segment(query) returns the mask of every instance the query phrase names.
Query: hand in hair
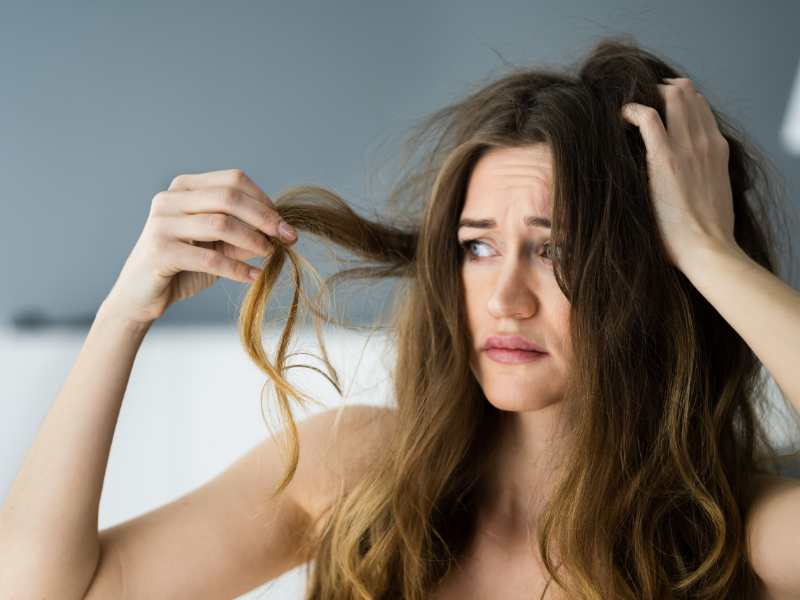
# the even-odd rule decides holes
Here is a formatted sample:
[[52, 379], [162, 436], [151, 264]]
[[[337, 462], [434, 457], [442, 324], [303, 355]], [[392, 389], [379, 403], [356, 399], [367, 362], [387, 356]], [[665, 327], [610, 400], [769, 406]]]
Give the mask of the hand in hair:
[[239, 168], [205, 173], [179, 175], [173, 179], [167, 191], [158, 192], [152, 199], [150, 213], [139, 238], [101, 309], [118, 317], [142, 323], [149, 323], [159, 318], [168, 307], [176, 301], [190, 297], [211, 286], [220, 275], [241, 283], [251, 283], [257, 280], [262, 271], [243, 261], [258, 256], [270, 256], [274, 248], [273, 238], [280, 236], [287, 246], [298, 238], [290, 226], [287, 234], [281, 224], [287, 226], [270, 198]]
[[672, 262], [679, 268], [696, 248], [711, 244], [738, 247], [734, 237], [734, 217], [732, 191], [728, 168], [729, 150], [728, 142], [719, 130], [715, 116], [705, 98], [696, 91], [691, 81], [685, 78], [666, 78], [667, 84], [658, 84], [659, 91], [665, 100], [666, 128], [655, 108], [637, 103], [629, 103], [622, 107], [622, 118], [638, 127], [646, 147], [650, 191], [663, 241]]

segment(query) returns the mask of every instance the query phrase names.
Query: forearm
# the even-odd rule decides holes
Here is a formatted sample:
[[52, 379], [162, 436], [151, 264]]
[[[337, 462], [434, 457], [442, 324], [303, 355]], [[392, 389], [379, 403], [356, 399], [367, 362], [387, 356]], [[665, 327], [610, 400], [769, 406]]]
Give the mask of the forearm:
[[712, 244], [686, 255], [681, 262], [681, 269], [699, 291], [737, 332], [761, 361], [787, 400], [800, 411], [800, 333], [800, 293], [761, 266], [739, 249], [716, 246]]
[[0, 510], [0, 588], [14, 597], [59, 598], [80, 597], [90, 580], [99, 557], [98, 530], [99, 503], [111, 444], [121, 405], [135, 357], [149, 326], [133, 324], [108, 314], [101, 305], [72, 369], [44, 419]]

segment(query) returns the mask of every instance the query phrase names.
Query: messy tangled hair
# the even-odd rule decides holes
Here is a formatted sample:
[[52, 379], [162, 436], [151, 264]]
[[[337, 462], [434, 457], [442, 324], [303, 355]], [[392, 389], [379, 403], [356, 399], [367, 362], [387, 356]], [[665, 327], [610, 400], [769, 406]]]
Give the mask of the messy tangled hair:
[[[628, 101], [654, 106], [665, 121], [664, 104], [656, 86], [665, 78], [686, 76], [657, 56], [623, 36], [600, 41], [577, 66], [566, 69], [515, 67], [418, 123], [407, 144], [425, 152], [389, 194], [390, 219], [360, 217], [339, 196], [321, 187], [294, 187], [275, 198], [278, 213], [293, 226], [350, 250], [365, 264], [335, 273], [322, 287], [340, 279], [397, 279], [393, 303], [373, 326], [388, 329], [397, 352], [392, 375], [398, 423], [383, 451], [356, 485], [329, 505], [320, 535], [309, 544], [308, 600], [425, 598], [464, 554], [473, 533], [487, 461], [498, 438], [500, 412], [487, 399], [469, 367], [470, 343], [460, 280], [461, 253], [455, 234], [470, 174], [480, 157], [491, 148], [547, 143], [552, 151], [554, 175], [552, 240], [560, 249], [554, 277], [571, 306], [570, 333], [574, 356], [565, 401], [581, 407], [575, 414], [574, 436], [561, 477], [538, 528], [538, 547], [549, 576], [574, 599], [635, 599], [752, 597], [758, 581], [748, 562], [745, 523], [757, 474], [780, 474], [780, 453], [763, 424], [768, 402], [765, 373], [753, 351], [669, 260], [661, 240], [649, 195], [644, 143], [637, 129], [623, 120], [619, 108]], [[292, 480], [299, 459], [297, 432], [288, 398], [311, 400], [285, 380], [287, 348], [301, 300], [314, 315], [329, 380], [341, 391], [335, 371], [324, 354], [319, 324], [332, 318], [303, 291], [301, 274], [314, 271], [293, 249], [277, 243], [260, 280], [249, 289], [240, 312], [240, 335], [247, 352], [273, 382], [288, 434], [289, 466], [276, 495]], [[728, 140], [736, 241], [747, 255], [772, 273], [777, 273], [779, 251], [773, 219], [780, 211], [767, 160], [724, 116], [715, 111], [721, 133]], [[268, 360], [260, 335], [265, 306], [287, 257], [294, 268], [294, 295], [274, 365]]]

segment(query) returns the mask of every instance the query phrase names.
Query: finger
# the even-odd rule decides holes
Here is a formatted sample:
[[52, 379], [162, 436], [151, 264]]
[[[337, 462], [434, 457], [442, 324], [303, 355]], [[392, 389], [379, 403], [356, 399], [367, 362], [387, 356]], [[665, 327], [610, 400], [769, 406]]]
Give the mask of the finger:
[[216, 243], [220, 251], [227, 256], [239, 260], [245, 261], [256, 257], [261, 258], [265, 258], [271, 255], [276, 250], [272, 246], [265, 255], [263, 250], [256, 252], [222, 241], [215, 242]]
[[204, 247], [175, 242], [170, 248], [175, 260], [176, 267], [183, 271], [207, 273], [245, 283], [252, 283], [253, 279], [250, 274], [252, 270], [260, 273], [261, 269], [227, 256], [220, 252]]
[[[262, 202], [277, 212], [274, 201], [241, 169], [227, 169], [220, 171], [211, 171], [207, 173], [189, 173], [176, 176], [169, 185], [168, 191], [186, 191], [212, 187], [231, 187], [250, 197]], [[287, 235], [281, 236], [284, 242], [291, 244], [297, 239], [297, 233], [292, 226], [286, 223]], [[269, 233], [278, 237], [277, 233]]]
[[709, 136], [717, 135], [721, 135], [716, 117], [711, 108], [709, 103], [703, 95], [697, 92], [699, 115], [704, 128]]
[[221, 252], [225, 255], [234, 259], [244, 261], [257, 257], [261, 258], [265, 258], [274, 252], [274, 246], [266, 256], [262, 251], [256, 252], [222, 241], [205, 242], [199, 241], [190, 241], [189, 244], [208, 248]]
[[[197, 174], [182, 174], [175, 177], [170, 184], [168, 191], [183, 191], [196, 190], [211, 187], [231, 187], [265, 204], [277, 212], [276, 208], [271, 198], [240, 169], [230, 169]], [[282, 236], [285, 242], [291, 243], [297, 239], [296, 231], [287, 222], [286, 227], [290, 235]]]
[[703, 107], [708, 105], [697, 91], [692, 81], [687, 78], [665, 78], [669, 83], [678, 87], [684, 92], [684, 98], [689, 108], [688, 115], [689, 125], [690, 131], [693, 136], [704, 132], [709, 132], [703, 113]]
[[661, 156], [663, 152], [669, 149], [669, 139], [661, 118], [655, 108], [637, 103], [628, 103], [622, 107], [622, 115], [625, 120], [638, 127], [644, 141], [647, 152], [649, 158]]
[[293, 243], [297, 238], [284, 237], [279, 228], [282, 220], [279, 214], [272, 208], [244, 193], [229, 187], [209, 188], [187, 191], [160, 192], [153, 200], [154, 208], [160, 215], [172, 215], [210, 213], [229, 214], [272, 237], [279, 237], [285, 243]]
[[176, 176], [170, 184], [168, 191], [184, 191], [212, 187], [233, 187], [254, 198], [262, 201], [274, 209], [275, 206], [271, 198], [240, 169], [229, 169], [196, 174], [181, 174]]
[[686, 97], [682, 87], [670, 84], [657, 84], [657, 88], [665, 103], [666, 122], [665, 127], [669, 136], [678, 147], [687, 148], [691, 145], [692, 136], [696, 135], [697, 123], [693, 121], [692, 109]]
[[235, 217], [221, 213], [206, 213], [181, 216], [177, 217], [167, 216], [161, 217], [163, 227], [170, 237], [189, 243], [194, 242], [209, 242], [222, 241], [252, 253], [252, 256], [268, 256], [274, 251], [273, 245], [264, 234], [240, 221]]
[[720, 135], [716, 120], [705, 98], [697, 92], [691, 80], [687, 78], [666, 78], [665, 80], [678, 87], [684, 92], [684, 97], [689, 108], [691, 139], [691, 147], [702, 148], [708, 148], [710, 140]]

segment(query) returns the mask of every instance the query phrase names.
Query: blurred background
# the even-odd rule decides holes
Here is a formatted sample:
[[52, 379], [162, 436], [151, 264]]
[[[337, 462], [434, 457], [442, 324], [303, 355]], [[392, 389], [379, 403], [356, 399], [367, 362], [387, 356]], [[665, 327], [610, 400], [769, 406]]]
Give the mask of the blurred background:
[[[684, 69], [713, 105], [731, 117], [766, 152], [783, 178], [789, 212], [795, 210], [800, 182], [800, 80], [798, 76], [800, 3], [788, 0], [767, 3], [603, 0], [496, 1], [294, 2], [70, 2], [4, 3], [0, 27], [0, 176], [4, 217], [0, 222], [0, 322], [0, 498], [4, 497], [47, 409], [66, 379], [96, 312], [142, 230], [153, 197], [177, 175], [240, 167], [273, 198], [290, 185], [309, 184], [332, 188], [361, 213], [381, 213], [400, 140], [414, 121], [463, 95], [474, 82], [501, 71], [506, 63], [563, 65], [579, 59], [600, 37], [625, 33]], [[245, 286], [221, 279], [211, 289], [172, 307], [151, 329], [136, 359], [114, 439], [101, 502], [100, 527], [108, 527], [165, 503], [208, 480], [268, 434], [261, 411], [263, 376], [241, 348], [235, 326]], [[329, 329], [324, 341], [349, 390], [342, 400], [324, 379], [302, 370], [292, 381], [327, 405], [390, 402], [391, 339]], [[342, 294], [337, 302], [347, 318], [367, 325], [385, 305], [392, 290], [389, 284]], [[241, 597], [302, 598], [302, 568]], [[297, 248], [326, 276], [336, 266], [322, 247], [301, 233]], [[303, 329], [292, 348], [318, 352], [312, 332]], [[287, 305], [291, 287], [285, 284], [274, 299], [277, 306]], [[279, 329], [266, 327], [264, 344], [271, 352]], [[786, 270], [782, 278], [798, 289], [797, 276]]]

